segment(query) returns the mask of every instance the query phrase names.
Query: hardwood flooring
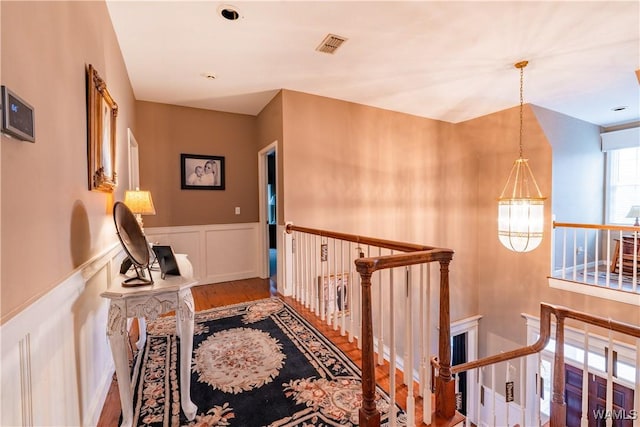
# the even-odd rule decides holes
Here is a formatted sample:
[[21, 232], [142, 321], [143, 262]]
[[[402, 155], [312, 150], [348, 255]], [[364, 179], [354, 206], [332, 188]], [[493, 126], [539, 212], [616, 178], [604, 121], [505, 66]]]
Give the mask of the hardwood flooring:
[[[256, 278], [251, 279], [204, 285], [192, 288], [196, 312], [216, 307], [267, 298], [277, 295], [273, 282], [268, 279], [261, 279]], [[335, 331], [317, 318], [314, 314], [289, 297], [281, 297], [308, 321], [336, 345], [359, 366], [361, 366], [361, 356], [355, 341], [351, 344], [346, 337], [340, 336], [340, 331]], [[121, 412], [117, 383], [115, 376], [105, 402], [98, 425], [98, 427], [112, 427], [117, 426]], [[376, 367], [376, 380], [381, 387], [387, 391], [389, 390], [389, 368], [386, 363], [381, 367]], [[396, 398], [400, 406], [404, 408], [407, 394], [407, 386], [397, 386], [396, 391]], [[421, 426], [422, 414], [422, 399], [416, 396], [416, 425]], [[464, 418], [456, 417], [454, 419], [444, 423], [440, 420], [432, 424], [440, 426], [449, 425], [456, 425]], [[133, 343], [137, 338], [137, 325], [135, 321], [130, 337]], [[402, 384], [402, 373], [398, 371], [396, 375], [396, 384]]]

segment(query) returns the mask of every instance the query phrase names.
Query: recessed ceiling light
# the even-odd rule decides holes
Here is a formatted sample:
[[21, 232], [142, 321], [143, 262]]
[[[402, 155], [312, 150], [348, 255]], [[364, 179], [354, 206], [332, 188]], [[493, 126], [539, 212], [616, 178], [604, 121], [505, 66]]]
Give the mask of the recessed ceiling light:
[[612, 111], [617, 112], [626, 110], [629, 107], [627, 106], [617, 106], [619, 107], [615, 107], [611, 109]]
[[238, 20], [241, 16], [239, 10], [234, 6], [226, 4], [224, 4], [220, 6], [219, 5], [218, 12], [224, 19], [232, 21]]

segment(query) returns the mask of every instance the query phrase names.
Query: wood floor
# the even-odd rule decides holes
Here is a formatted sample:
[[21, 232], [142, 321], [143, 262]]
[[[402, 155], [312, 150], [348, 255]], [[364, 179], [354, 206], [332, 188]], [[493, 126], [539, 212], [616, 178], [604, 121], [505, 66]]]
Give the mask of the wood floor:
[[[195, 310], [199, 311], [221, 306], [267, 298], [276, 295], [275, 285], [268, 279], [256, 279], [250, 279], [198, 286], [192, 289], [195, 306]], [[340, 331], [335, 331], [315, 317], [315, 315], [289, 297], [281, 297], [308, 321], [336, 345], [359, 366], [361, 366], [361, 356], [356, 343], [349, 343], [348, 338], [340, 335]], [[121, 412], [117, 384], [115, 375], [99, 420], [98, 427], [112, 427], [117, 426]], [[389, 390], [389, 369], [387, 364], [376, 368], [376, 380], [381, 387], [387, 391]], [[404, 408], [407, 394], [406, 386], [397, 387], [396, 396], [398, 403]], [[422, 399], [416, 396], [416, 425], [426, 425], [419, 423], [422, 419]], [[432, 424], [437, 426], [455, 425], [463, 419], [461, 417], [447, 422], [439, 422]], [[137, 328], [134, 321], [131, 336], [132, 341], [137, 340]], [[402, 373], [396, 372], [396, 384], [402, 384]]]

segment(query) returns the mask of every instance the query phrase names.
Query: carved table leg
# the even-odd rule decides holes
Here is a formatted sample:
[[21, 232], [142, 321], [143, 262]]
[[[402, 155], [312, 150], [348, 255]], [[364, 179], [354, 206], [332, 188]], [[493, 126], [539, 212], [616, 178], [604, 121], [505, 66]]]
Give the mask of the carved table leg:
[[128, 346], [127, 344], [128, 336], [126, 332], [126, 328], [127, 318], [126, 317], [124, 303], [112, 300], [110, 304], [108, 318], [107, 333], [115, 366], [122, 411], [122, 420], [121, 427], [131, 427], [133, 419], [133, 414], [131, 388], [131, 382], [127, 351]]
[[180, 396], [182, 409], [187, 419], [191, 421], [195, 418], [197, 411], [197, 406], [192, 402], [190, 394], [191, 374], [190, 370], [193, 348], [194, 314], [194, 302], [190, 288], [180, 292], [178, 298], [178, 307], [176, 315], [177, 331], [180, 337]]
[[139, 351], [140, 350], [144, 347], [146, 340], [146, 321], [144, 317], [137, 317], [139, 334], [139, 338], [137, 342], [136, 343], [136, 347]]

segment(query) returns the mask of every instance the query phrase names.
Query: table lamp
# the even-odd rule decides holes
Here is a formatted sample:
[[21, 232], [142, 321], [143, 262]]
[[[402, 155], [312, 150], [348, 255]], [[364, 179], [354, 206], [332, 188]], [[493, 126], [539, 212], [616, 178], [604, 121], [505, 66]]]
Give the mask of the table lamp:
[[629, 209], [631, 210], [627, 213], [626, 218], [635, 218], [635, 221], [634, 226], [640, 226], [639, 220], [640, 214], [640, 205], [634, 205]]
[[142, 215], [155, 215], [156, 213], [151, 196], [150, 191], [135, 189], [137, 190], [126, 190], [124, 203], [134, 214], [139, 224], [142, 231], [144, 232]]

